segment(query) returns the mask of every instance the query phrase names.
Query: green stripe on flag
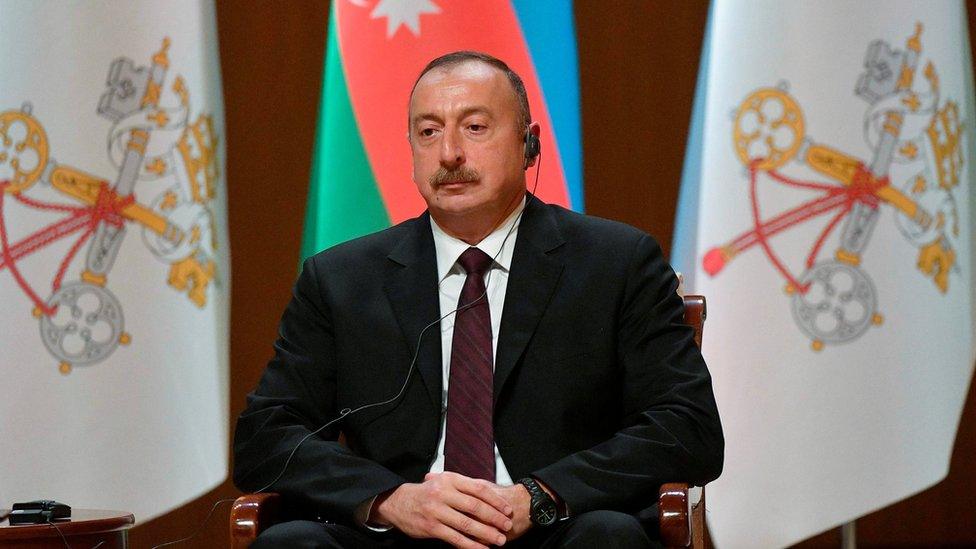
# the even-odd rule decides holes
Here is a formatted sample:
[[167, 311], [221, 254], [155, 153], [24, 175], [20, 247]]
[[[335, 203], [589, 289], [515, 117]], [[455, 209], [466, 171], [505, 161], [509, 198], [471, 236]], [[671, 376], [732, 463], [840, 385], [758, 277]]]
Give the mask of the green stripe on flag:
[[334, 10], [330, 18], [322, 95], [301, 252], [303, 259], [335, 244], [388, 227], [390, 220], [375, 181], [351, 105], [339, 50]]

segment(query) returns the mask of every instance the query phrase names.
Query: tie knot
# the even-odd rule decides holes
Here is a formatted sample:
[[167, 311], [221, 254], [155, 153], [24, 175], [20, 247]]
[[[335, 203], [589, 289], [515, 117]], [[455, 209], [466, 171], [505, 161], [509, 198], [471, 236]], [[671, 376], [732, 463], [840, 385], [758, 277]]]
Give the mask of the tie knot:
[[492, 258], [480, 249], [471, 246], [460, 255], [458, 262], [468, 275], [474, 274], [481, 275], [485, 273], [492, 262]]

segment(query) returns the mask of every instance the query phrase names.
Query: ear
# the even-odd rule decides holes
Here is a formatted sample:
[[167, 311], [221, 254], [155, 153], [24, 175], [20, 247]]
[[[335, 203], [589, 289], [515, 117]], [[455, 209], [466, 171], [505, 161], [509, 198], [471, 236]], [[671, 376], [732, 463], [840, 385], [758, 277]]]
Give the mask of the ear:
[[[540, 139], [541, 133], [541, 125], [536, 121], [530, 123], [527, 129], [527, 134], [530, 134], [536, 137], [537, 140]], [[538, 153], [531, 158], [526, 160], [525, 165], [525, 170], [535, 165], [538, 159]]]

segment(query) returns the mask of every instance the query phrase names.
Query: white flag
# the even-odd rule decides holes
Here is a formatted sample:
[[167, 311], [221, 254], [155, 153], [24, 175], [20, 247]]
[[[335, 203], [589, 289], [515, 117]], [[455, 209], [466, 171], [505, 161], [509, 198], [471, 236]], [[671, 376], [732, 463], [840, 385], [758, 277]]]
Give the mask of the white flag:
[[22, 500], [55, 499], [75, 507], [127, 510], [144, 522], [220, 484], [227, 475], [228, 330], [229, 270], [224, 178], [223, 112], [214, 8], [211, 1], [0, 1], [0, 259], [0, 437], [4, 461], [0, 473], [0, 507]]
[[[727, 441], [725, 472], [708, 490], [710, 532], [719, 547], [772, 547], [788, 545], [919, 492], [944, 478], [973, 367], [973, 152], [973, 89], [965, 11], [962, 2], [826, 1], [795, 2], [719, 0], [713, 4], [701, 68], [674, 245], [676, 267], [685, 272], [687, 290], [708, 296], [709, 316], [704, 352], [711, 371]], [[754, 519], [757, 508], [764, 509], [762, 522]]]

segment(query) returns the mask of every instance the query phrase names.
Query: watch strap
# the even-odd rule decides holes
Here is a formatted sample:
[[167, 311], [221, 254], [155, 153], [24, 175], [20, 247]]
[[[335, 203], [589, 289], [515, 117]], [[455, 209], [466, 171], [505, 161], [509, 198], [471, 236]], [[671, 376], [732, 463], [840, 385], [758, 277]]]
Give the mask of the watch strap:
[[526, 477], [517, 481], [521, 484], [525, 486], [530, 495], [534, 499], [544, 497], [551, 499], [551, 497], [541, 488], [536, 480], [530, 477]]

